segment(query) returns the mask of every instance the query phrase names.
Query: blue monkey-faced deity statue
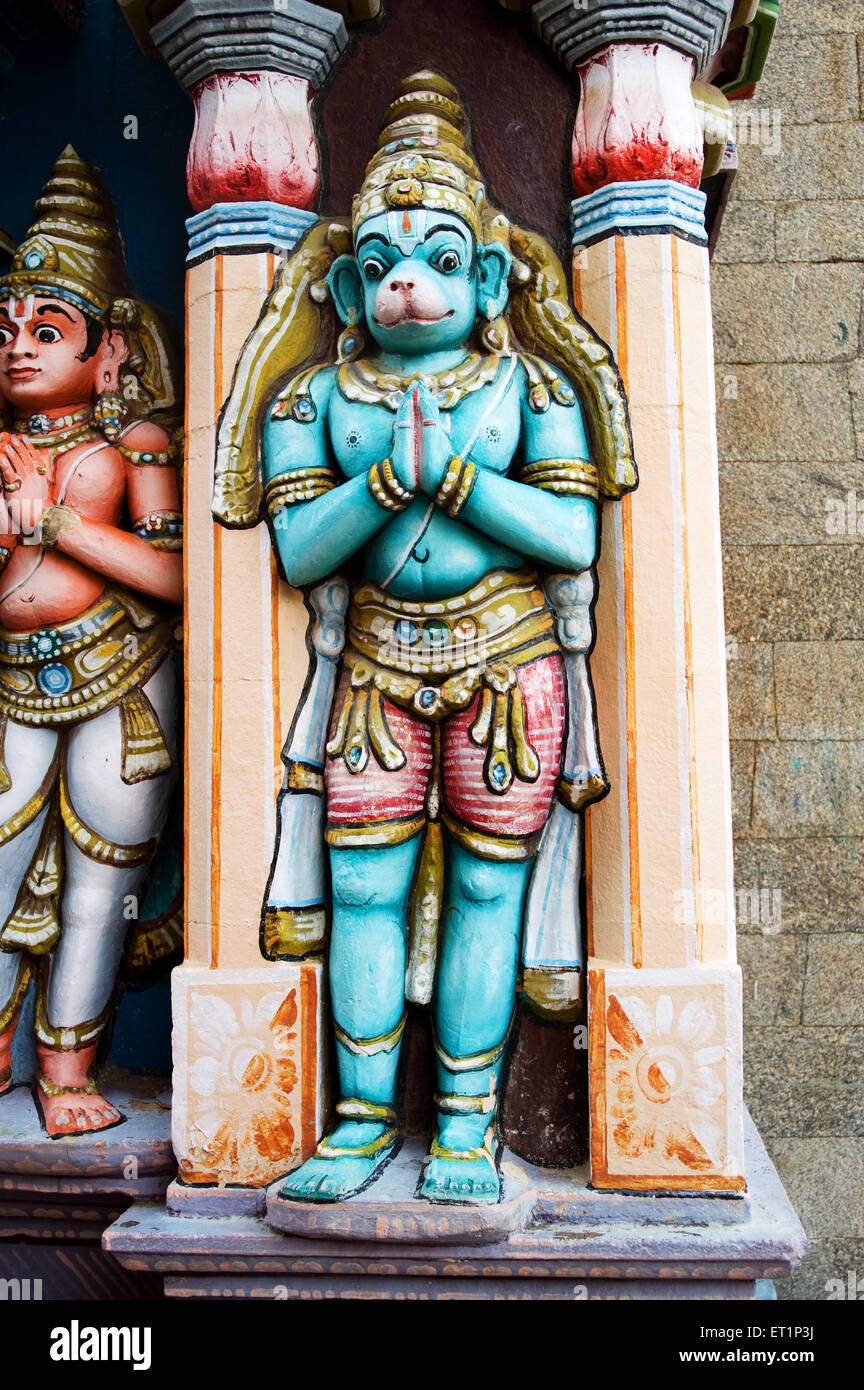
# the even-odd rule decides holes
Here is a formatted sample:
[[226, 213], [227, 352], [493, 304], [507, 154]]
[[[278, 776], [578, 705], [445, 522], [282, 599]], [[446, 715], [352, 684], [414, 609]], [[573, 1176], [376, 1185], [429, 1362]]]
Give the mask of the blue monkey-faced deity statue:
[[[625, 397], [608, 351], [569, 307], [562, 268], [544, 240], [513, 225], [486, 202], [481, 174], [467, 148], [457, 92], [443, 77], [424, 71], [402, 83], [347, 223], [319, 222], [285, 266], [241, 358], [220, 428], [214, 512], [227, 525], [255, 524], [264, 498], [283, 577], [309, 591], [314, 667], [286, 749], [279, 840], [263, 923], [264, 954], [299, 959], [326, 950], [338, 1072], [335, 1126], [285, 1184], [284, 1197], [317, 1202], [348, 1198], [372, 1182], [400, 1144], [398, 1078], [407, 1000], [431, 1004], [436, 1063], [435, 1127], [418, 1197], [437, 1202], [494, 1202], [500, 1197], [496, 1124], [502, 1073], [518, 989], [547, 1013], [563, 1017], [579, 1004], [578, 893], [580, 813], [607, 788], [596, 743], [587, 664], [600, 493], [616, 498], [635, 484]], [[326, 340], [333, 309], [342, 327], [334, 352]]]

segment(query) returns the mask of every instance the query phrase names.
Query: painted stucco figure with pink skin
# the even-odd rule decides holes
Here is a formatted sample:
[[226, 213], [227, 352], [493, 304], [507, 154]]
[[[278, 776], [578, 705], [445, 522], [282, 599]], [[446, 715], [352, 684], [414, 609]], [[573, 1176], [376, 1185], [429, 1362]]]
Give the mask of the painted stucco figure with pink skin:
[[[563, 271], [549, 245], [491, 208], [466, 141], [459, 95], [444, 77], [424, 71], [402, 83], [356, 200], [351, 224], [319, 222], [287, 264], [242, 355], [220, 426], [214, 510], [226, 525], [255, 523], [263, 493], [284, 578], [311, 591], [313, 670], [286, 749], [277, 851], [261, 929], [265, 954], [296, 959], [322, 952], [330, 896], [328, 972], [338, 1066], [336, 1125], [283, 1187], [284, 1198], [318, 1202], [349, 1198], [373, 1180], [399, 1146], [397, 1083], [407, 1000], [431, 1004], [437, 1062], [436, 1128], [417, 1195], [433, 1202], [495, 1202], [500, 1197], [496, 1129], [500, 1084], [519, 984], [535, 1005], [560, 1017], [579, 1007], [579, 943], [527, 957], [524, 949], [568, 913], [578, 937], [578, 873], [569, 879], [582, 808], [607, 789], [594, 731], [584, 640], [576, 655], [570, 619], [590, 606], [600, 492], [616, 497], [635, 484], [625, 397], [609, 353], [568, 305]], [[328, 303], [343, 325], [334, 354], [327, 349]], [[350, 584], [338, 572], [355, 561]]]
[[[12, 1044], [26, 992], [35, 981], [38, 1073], [33, 1090], [48, 1134], [53, 1137], [105, 1129], [124, 1118], [99, 1092], [93, 1073], [101, 1038], [111, 1016], [123, 950], [168, 809], [176, 768], [176, 705], [171, 608], [182, 600], [181, 523], [173, 439], [149, 414], [169, 413], [174, 403], [169, 354], [156, 315], [132, 298], [114, 211], [100, 176], [67, 147], [36, 206], [36, 220], [0, 282], [0, 397], [6, 426], [0, 438], [0, 1083], [0, 1094], [13, 1086]], [[129, 416], [127, 395], [138, 399], [140, 418]]]

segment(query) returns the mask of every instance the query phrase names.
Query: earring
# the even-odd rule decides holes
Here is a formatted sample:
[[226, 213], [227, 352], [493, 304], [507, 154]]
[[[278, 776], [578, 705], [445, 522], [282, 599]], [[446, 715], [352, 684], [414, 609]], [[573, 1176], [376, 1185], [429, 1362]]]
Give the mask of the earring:
[[509, 326], [504, 316], [495, 318], [482, 329], [481, 340], [488, 351], [496, 355], [504, 355], [510, 353], [511, 349], [510, 342]]
[[337, 359], [339, 363], [352, 360], [361, 353], [365, 345], [365, 339], [359, 326], [351, 324], [341, 332], [337, 342]]
[[105, 390], [97, 396], [94, 409], [94, 423], [109, 443], [115, 442], [120, 433], [123, 421], [128, 413], [126, 405], [122, 398], [112, 390]]

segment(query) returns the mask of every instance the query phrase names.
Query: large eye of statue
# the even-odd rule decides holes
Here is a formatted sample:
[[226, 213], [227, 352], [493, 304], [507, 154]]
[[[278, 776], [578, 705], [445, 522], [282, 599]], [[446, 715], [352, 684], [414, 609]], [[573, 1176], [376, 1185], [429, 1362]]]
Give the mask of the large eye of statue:
[[35, 339], [41, 343], [47, 344], [56, 342], [60, 340], [62, 336], [58, 329], [49, 325], [42, 325], [36, 331], [34, 335]]
[[459, 254], [451, 248], [442, 252], [433, 262], [434, 267], [444, 274], [452, 274], [461, 267], [461, 260]]
[[369, 281], [376, 281], [382, 278], [386, 271], [386, 267], [383, 262], [374, 257], [370, 257], [363, 262], [363, 271], [365, 278]]

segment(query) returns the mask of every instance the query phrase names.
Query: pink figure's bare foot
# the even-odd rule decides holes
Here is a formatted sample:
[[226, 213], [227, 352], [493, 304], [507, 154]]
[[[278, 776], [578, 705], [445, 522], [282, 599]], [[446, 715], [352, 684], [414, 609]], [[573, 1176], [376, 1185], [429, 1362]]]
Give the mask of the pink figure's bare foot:
[[95, 1132], [122, 1122], [125, 1117], [92, 1087], [89, 1072], [95, 1058], [97, 1044], [72, 1052], [60, 1052], [36, 1046], [40, 1069], [40, 1079], [36, 1084], [36, 1094], [47, 1134], [53, 1138]]

